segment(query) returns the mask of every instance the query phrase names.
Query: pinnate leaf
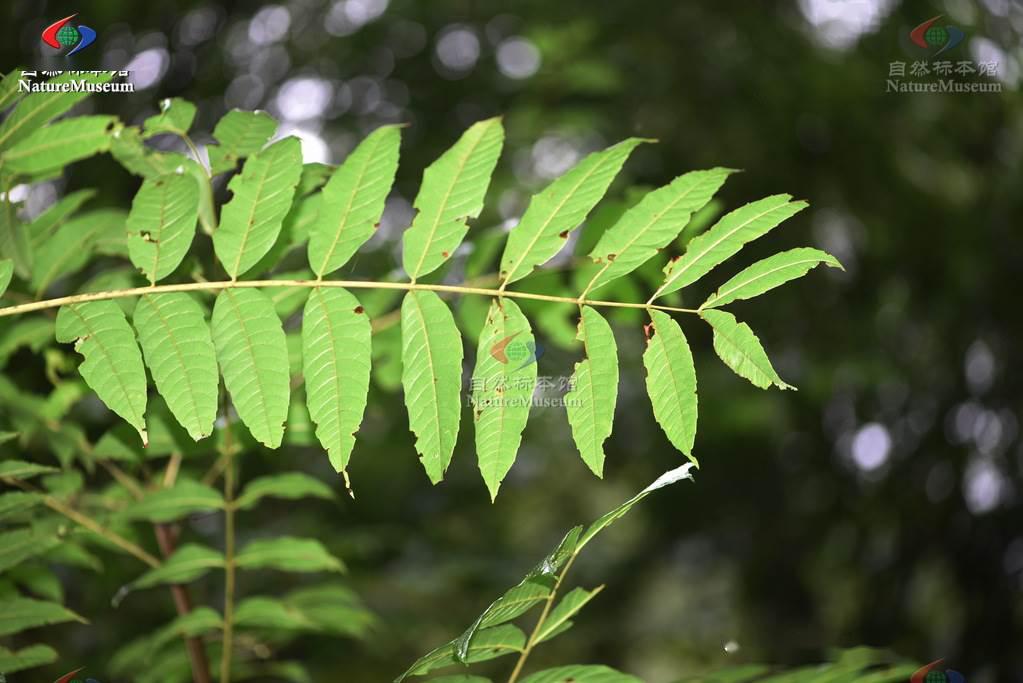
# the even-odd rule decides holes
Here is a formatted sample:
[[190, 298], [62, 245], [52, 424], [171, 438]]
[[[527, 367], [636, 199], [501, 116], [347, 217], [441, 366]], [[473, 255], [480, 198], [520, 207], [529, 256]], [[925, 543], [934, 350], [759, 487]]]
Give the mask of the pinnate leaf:
[[402, 359], [402, 380], [411, 431], [416, 435], [416, 448], [428, 476], [434, 484], [441, 480], [450, 461], [457, 437], [461, 413], [460, 397], [463, 351], [461, 337], [450, 310], [435, 292], [424, 290], [408, 291], [403, 301], [401, 311]]
[[469, 128], [456, 143], [426, 169], [414, 206], [417, 213], [410, 227], [404, 234], [403, 264], [405, 272], [414, 280], [435, 270], [453, 254], [468, 230], [467, 220], [478, 216], [483, 207], [484, 198], [502, 147], [504, 134], [500, 118], [492, 118], [478, 122]]
[[146, 179], [135, 196], [127, 222], [127, 247], [132, 263], [145, 274], [152, 285], [172, 273], [186, 256], [193, 240], [198, 217], [199, 185], [191, 175], [173, 173]]
[[33, 175], [58, 170], [71, 163], [110, 149], [112, 136], [121, 125], [114, 116], [97, 115], [68, 118], [37, 130], [4, 153], [4, 170], [18, 174]]
[[693, 461], [692, 451], [697, 427], [697, 388], [695, 368], [688, 343], [679, 325], [666, 313], [651, 309], [652, 331], [648, 330], [647, 347], [642, 358], [647, 372], [646, 385], [656, 419], [673, 445]]
[[216, 298], [212, 318], [212, 329], [217, 358], [228, 391], [240, 418], [257, 440], [271, 448], [278, 448], [281, 442], [287, 417], [290, 393], [288, 355], [285, 334], [269, 298], [257, 289], [226, 289]]
[[223, 208], [220, 225], [213, 235], [215, 253], [233, 279], [245, 273], [270, 250], [280, 234], [282, 223], [290, 208], [294, 191], [302, 172], [301, 144], [296, 137], [286, 137], [248, 159], [241, 174], [233, 176], [227, 188], [234, 194]]
[[340, 560], [334, 556], [318, 541], [314, 539], [286, 537], [280, 537], [271, 539], [258, 539], [250, 542], [240, 551], [236, 558], [237, 567], [248, 569], [270, 568], [293, 572], [341, 571], [345, 568]]
[[592, 153], [530, 200], [529, 206], [517, 226], [509, 233], [507, 245], [501, 260], [500, 276], [507, 283], [512, 283], [530, 274], [534, 268], [546, 262], [564, 246], [568, 234], [579, 225], [602, 197], [634, 148], [646, 140], [629, 138], [603, 151]]
[[219, 491], [207, 485], [188, 479], [179, 479], [172, 487], [164, 488], [147, 494], [144, 498], [129, 505], [122, 513], [126, 519], [138, 519], [156, 522], [167, 522], [182, 518], [192, 514], [215, 511], [224, 508], [223, 497]]
[[306, 383], [306, 400], [310, 416], [316, 425], [316, 436], [327, 452], [331, 463], [339, 473], [345, 472], [355, 441], [355, 434], [361, 423], [367, 400], [371, 366], [371, 327], [369, 319], [359, 301], [346, 290], [338, 288], [316, 288], [310, 292], [304, 311], [302, 335], [303, 347], [303, 373]]
[[706, 204], [734, 171], [726, 168], [714, 168], [707, 170], [693, 171], [680, 176], [669, 184], [649, 193], [634, 206], [627, 210], [622, 217], [603, 234], [589, 255], [600, 266], [587, 287], [587, 291], [593, 291], [601, 286], [633, 271], [677, 238], [693, 214]]
[[143, 124], [144, 138], [148, 138], [159, 134], [170, 133], [182, 135], [187, 133], [193, 122], [196, 114], [196, 108], [194, 104], [181, 98], [167, 98], [160, 102], [160, 113], [147, 118]]
[[78, 370], [86, 382], [109, 408], [123, 418], [138, 431], [144, 444], [148, 442], [144, 416], [147, 400], [147, 382], [142, 357], [133, 331], [120, 307], [110, 299], [62, 306], [58, 313], [55, 330], [57, 341], [64, 343], [75, 341], [75, 349], [85, 357]]
[[612, 331], [606, 320], [592, 307], [584, 306], [578, 328], [578, 339], [583, 342], [586, 357], [575, 366], [572, 388], [565, 396], [566, 412], [572, 429], [572, 433], [583, 460], [597, 476], [602, 476], [604, 458], [603, 443], [611, 433], [618, 392], [619, 372], [616, 342]]
[[189, 294], [179, 292], [154, 294], [146, 294], [139, 299], [132, 317], [146, 361], [158, 389], [176, 419], [196, 441], [211, 434], [216, 416], [219, 384], [216, 356], [210, 330], [201, 307]]
[[19, 597], [0, 599], [0, 636], [5, 636], [31, 628], [73, 621], [87, 623], [85, 619], [59, 604]]
[[781, 380], [770, 361], [757, 336], [746, 323], [739, 323], [734, 316], [726, 311], [710, 309], [702, 312], [701, 316], [710, 324], [714, 331], [713, 344], [716, 353], [727, 366], [740, 376], [748, 380], [757, 387], [764, 389], [774, 385], [781, 389], [792, 389], [796, 388]]
[[400, 126], [382, 126], [369, 135], [346, 159], [330, 178], [322, 192], [322, 202], [316, 220], [310, 228], [308, 254], [311, 267], [318, 276], [324, 276], [342, 267], [363, 244], [372, 237], [380, 218], [397, 169], [400, 143]]
[[261, 111], [250, 112], [234, 109], [223, 116], [214, 128], [213, 135], [220, 144], [208, 147], [211, 172], [216, 174], [233, 169], [240, 159], [251, 155], [259, 151], [276, 132], [278, 124], [269, 114]]
[[214, 569], [224, 568], [224, 559], [221, 553], [208, 547], [195, 544], [186, 544], [181, 546], [159, 567], [148, 571], [131, 584], [132, 589], [142, 589], [165, 584], [185, 584], [195, 581]]
[[307, 498], [333, 499], [333, 493], [329, 486], [318, 480], [300, 472], [286, 472], [281, 474], [269, 475], [255, 479], [247, 484], [237, 499], [236, 504], [239, 509], [252, 509], [262, 498], [271, 497], [292, 500]]
[[572, 665], [545, 670], [532, 674], [523, 679], [521, 683], [642, 683], [641, 679], [632, 676], [601, 665]]
[[475, 441], [480, 470], [492, 498], [496, 498], [501, 483], [514, 462], [528, 418], [537, 377], [536, 344], [528, 321], [514, 301], [507, 300], [492, 302], [479, 341], [473, 379], [472, 405], [475, 427]]
[[811, 269], [821, 263], [841, 269], [841, 264], [831, 254], [812, 248], [796, 248], [766, 258], [746, 268], [725, 283], [701, 305], [703, 309], [722, 306], [737, 300], [753, 298], [785, 283], [803, 276]]
[[655, 293], [654, 298], [676, 291], [696, 281], [716, 266], [739, 251], [745, 244], [764, 235], [782, 222], [807, 206], [806, 202], [791, 200], [791, 194], [778, 194], [747, 204], [727, 214], [708, 230], [690, 241], [684, 254], [679, 258], [668, 263], [664, 270], [665, 274], [664, 284]]

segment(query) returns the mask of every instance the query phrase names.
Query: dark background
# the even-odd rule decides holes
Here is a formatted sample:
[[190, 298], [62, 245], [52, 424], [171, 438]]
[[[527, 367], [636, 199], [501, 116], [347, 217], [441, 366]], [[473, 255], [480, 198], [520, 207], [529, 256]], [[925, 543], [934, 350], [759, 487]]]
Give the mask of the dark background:
[[[166, 96], [184, 96], [200, 105], [195, 137], [202, 143], [227, 107], [264, 108], [303, 133], [307, 160], [339, 162], [358, 139], [381, 122], [406, 121], [401, 167], [380, 242], [355, 265], [354, 276], [377, 277], [398, 265], [396, 246], [423, 168], [474, 119], [504, 113], [508, 140], [478, 231], [519, 215], [526, 197], [582, 153], [635, 134], [660, 140], [637, 151], [610, 197], [624, 197], [626, 184], [656, 186], [687, 170], [720, 165], [743, 169], [719, 195], [728, 209], [768, 194], [789, 192], [812, 206], [706, 279], [691, 301], [758, 257], [805, 244], [834, 252], [847, 270], [818, 272], [734, 310], [756, 330], [793, 392], [760, 392], [719, 364], [704, 326], [683, 318], [697, 361], [701, 410], [696, 480], [657, 493], [588, 550], [574, 575], [583, 585], [609, 585], [567, 635], [538, 652], [533, 663], [605, 662], [657, 682], [744, 661], [796, 664], [822, 660], [830, 648], [869, 643], [922, 662], [943, 657], [972, 682], [1023, 680], [1023, 450], [1020, 445], [1020, 316], [1023, 118], [1019, 93], [1023, 8], [1009, 1], [818, 0], [734, 3], [345, 0], [296, 0], [286, 3], [95, 2], [82, 5], [16, 0], [6, 3], [3, 63], [62, 67], [40, 55], [38, 31], [73, 10], [100, 35], [77, 66], [134, 69], [139, 92], [93, 98], [88, 105], [138, 123]], [[312, 636], [291, 644], [285, 655], [308, 662], [314, 680], [388, 681], [412, 659], [460, 632], [478, 612], [546, 552], [568, 527], [599, 515], [681, 460], [654, 423], [642, 384], [642, 329], [626, 321], [616, 327], [624, 379], [603, 481], [592, 476], [576, 455], [562, 410], [534, 408], [518, 461], [493, 506], [476, 471], [467, 414], [448, 480], [432, 488], [416, 459], [399, 395], [375, 386], [351, 469], [358, 500], [281, 506], [242, 520], [249, 529], [316, 536], [348, 561], [351, 583], [381, 618], [378, 632], [364, 643]], [[91, 618], [93, 626], [63, 629], [62, 655], [100, 675], [111, 652], [138, 633], [138, 621], [167, 619], [171, 606], [162, 592], [110, 609], [109, 596], [124, 579], [83, 574], [69, 588], [69, 605]], [[890, 62], [930, 59], [908, 41], [909, 30], [938, 13], [968, 35], [947, 59], [997, 62], [1002, 93], [886, 93]], [[299, 468], [333, 477], [323, 455], [312, 448], [248, 455], [242, 477]], [[110, 164], [97, 203], [126, 206], [139, 182]], [[539, 373], [568, 374], [577, 355], [550, 343]], [[59, 192], [97, 183], [72, 171], [65, 180], [31, 196], [39, 209]], [[219, 601], [217, 578], [195, 596]]]

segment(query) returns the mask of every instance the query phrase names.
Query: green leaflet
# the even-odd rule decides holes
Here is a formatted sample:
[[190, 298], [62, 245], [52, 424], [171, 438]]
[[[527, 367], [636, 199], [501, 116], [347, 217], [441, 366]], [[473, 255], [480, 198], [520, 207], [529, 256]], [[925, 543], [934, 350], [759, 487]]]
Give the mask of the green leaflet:
[[0, 463], [0, 479], [8, 479], [16, 481], [28, 479], [43, 474], [54, 473], [60, 471], [56, 468], [18, 460], [6, 460]]
[[785, 283], [803, 276], [811, 269], [821, 263], [841, 269], [841, 265], [831, 254], [812, 248], [796, 248], [766, 258], [748, 267], [727, 281], [701, 305], [702, 309], [722, 306], [737, 300], [753, 298]]
[[[522, 651], [526, 643], [526, 636], [518, 627], [508, 624], [478, 630], [470, 646], [464, 663], [475, 663]], [[421, 657], [404, 673], [396, 679], [394, 683], [399, 683], [409, 676], [426, 674], [435, 669], [460, 663], [454, 656], [454, 640]]]
[[278, 124], [269, 114], [260, 111], [252, 112], [235, 109], [224, 115], [214, 128], [213, 135], [220, 144], [207, 147], [212, 175], [234, 169], [240, 158], [249, 156], [259, 151], [276, 132]]
[[134, 175], [146, 178], [180, 172], [182, 168], [191, 165], [198, 168], [198, 164], [188, 157], [176, 152], [159, 152], [144, 146], [139, 128], [127, 126], [114, 133], [110, 149], [111, 155], [127, 170]]
[[695, 461], [682, 465], [666, 472], [661, 475], [649, 485], [637, 494], [614, 509], [604, 514], [590, 525], [579, 537], [574, 549], [575, 554], [579, 552], [596, 536], [616, 521], [630, 512], [632, 508], [651, 493], [665, 487], [683, 480], [693, 480], [690, 471], [695, 465]]
[[6, 198], [0, 201], [0, 256], [9, 258], [13, 261], [15, 273], [23, 279], [28, 279], [32, 273], [34, 255], [27, 227], [17, 219], [15, 205], [10, 202], [10, 193], [6, 193]]
[[297, 138], [287, 137], [273, 144], [249, 159], [240, 174], [233, 177], [227, 187], [234, 195], [223, 207], [220, 224], [213, 236], [215, 253], [233, 280], [243, 274], [259, 261], [271, 248], [279, 235], [283, 220], [290, 208], [294, 191], [302, 172], [301, 144]]
[[376, 622], [376, 618], [364, 605], [355, 592], [345, 586], [334, 583], [326, 583], [300, 588], [290, 592], [285, 597], [285, 601], [288, 605], [297, 609], [323, 631], [339, 635], [354, 636], [363, 636]]
[[503, 145], [504, 133], [500, 118], [492, 118], [478, 122], [469, 128], [453, 146], [445, 152], [425, 170], [421, 186], [414, 203], [417, 214], [403, 238], [403, 264], [405, 272], [414, 280], [435, 270], [453, 254], [468, 230], [467, 220], [478, 216], [483, 207], [484, 198]]
[[220, 614], [211, 608], [207, 607], [198, 607], [187, 613], [176, 618], [155, 633], [150, 642], [150, 657], [168, 644], [181, 637], [194, 637], [201, 636], [209, 632], [220, 630], [224, 625]]
[[398, 164], [400, 140], [400, 126], [379, 127], [363, 141], [334, 173], [324, 188], [322, 204], [316, 220], [310, 228], [308, 254], [310, 265], [315, 273], [322, 277], [342, 267], [373, 234], [384, 210], [385, 201], [393, 183]]
[[132, 263], [147, 276], [152, 284], [172, 273], [188, 253], [195, 232], [198, 214], [199, 186], [192, 176], [177, 173], [146, 178], [134, 198], [127, 222], [127, 246]]
[[216, 356], [210, 330], [201, 307], [188, 293], [145, 294], [139, 299], [132, 317], [146, 361], [158, 390], [176, 419], [188, 432], [192, 439], [197, 441], [211, 434], [216, 417], [219, 383]]
[[212, 318], [213, 337], [224, 382], [240, 418], [256, 439], [270, 448], [280, 447], [288, 412], [290, 388], [289, 383], [288, 355], [284, 331], [268, 297], [257, 289], [226, 289], [219, 294], [215, 303]]
[[650, 310], [654, 333], [648, 333], [647, 346], [643, 356], [643, 362], [647, 372], [646, 383], [656, 419], [674, 446], [695, 462], [692, 452], [697, 426], [697, 391], [696, 375], [691, 351], [679, 325], [667, 314], [657, 310]]
[[0, 297], [6, 292], [12, 278], [14, 270], [14, 262], [10, 259], [0, 260]]
[[461, 337], [450, 310], [435, 292], [423, 290], [413, 290], [406, 294], [401, 307], [402, 378], [411, 431], [416, 435], [416, 448], [430, 481], [437, 484], [442, 478], [450, 461], [457, 438], [461, 413], [460, 397], [463, 351]]
[[235, 610], [234, 621], [237, 626], [243, 627], [267, 629], [306, 630], [316, 630], [316, 625], [297, 609], [278, 600], [264, 597], [252, 597], [241, 601]]
[[259, 539], [251, 541], [240, 551], [235, 560], [237, 567], [245, 569], [261, 569], [268, 568], [291, 572], [317, 572], [326, 571], [339, 572], [344, 570], [344, 564], [329, 552], [320, 542], [314, 539], [287, 537], [278, 537], [270, 539]]
[[0, 599], [0, 636], [5, 636], [32, 628], [72, 621], [87, 623], [84, 618], [58, 604], [24, 598], [16, 597], [12, 598]]
[[137, 430], [144, 444], [148, 443], [144, 416], [147, 400], [147, 382], [142, 357], [133, 331], [120, 307], [112, 301], [106, 300], [62, 306], [58, 313], [55, 331], [57, 341], [64, 343], [75, 341], [75, 349], [85, 357], [78, 370], [86, 382], [109, 408], [123, 418]]
[[58, 653], [50, 647], [45, 645], [33, 645], [14, 651], [0, 647], [0, 669], [7, 674], [15, 673], [27, 669], [49, 664], [57, 660]]
[[602, 665], [571, 665], [546, 670], [532, 674], [523, 679], [521, 683], [642, 683], [641, 679], [620, 672]]
[[716, 353], [727, 366], [740, 376], [748, 380], [757, 387], [765, 389], [773, 384], [781, 389], [796, 389], [779, 378], [758, 338], [747, 324], [738, 322], [731, 313], [712, 309], [703, 311], [701, 315], [714, 329], [713, 345]]
[[30, 528], [22, 528], [11, 531], [0, 533], [0, 571], [5, 571], [27, 560], [47, 552], [60, 545], [60, 540], [54, 533]]
[[131, 585], [131, 589], [142, 589], [165, 584], [187, 584], [200, 578], [213, 569], [218, 569], [224, 567], [224, 559], [221, 553], [208, 547], [192, 544], [185, 544], [178, 548], [160, 567], [150, 570], [134, 581]]
[[480, 469], [492, 499], [495, 499], [502, 481], [514, 462], [528, 418], [537, 377], [536, 346], [528, 321], [516, 304], [511, 300], [493, 301], [478, 343], [476, 364], [472, 380], [472, 403], [475, 426], [475, 440]]
[[224, 507], [223, 495], [216, 489], [189, 479], [180, 479], [172, 487], [160, 489], [147, 494], [144, 498], [129, 505], [122, 513], [126, 519], [138, 519], [156, 522], [167, 522], [177, 520], [192, 514], [219, 510]]
[[[34, 93], [27, 95], [0, 125], [0, 151], [7, 150], [53, 119], [68, 111], [74, 105], [87, 97], [89, 93], [84, 91], [78, 92], [48, 92]], [[82, 80], [92, 83], [102, 83], [110, 80], [112, 73], [104, 71], [98, 74], [87, 73], [79, 75], [65, 73], [48, 82], [53, 83], [66, 83], [72, 80]]]
[[324, 483], [305, 474], [298, 472], [285, 472], [285, 473], [260, 477], [249, 482], [236, 500], [236, 507], [243, 510], [255, 507], [258, 502], [266, 497], [272, 497], [290, 500], [294, 500], [313, 497], [330, 500], [334, 495], [331, 489]]
[[629, 138], [603, 151], [592, 153], [530, 200], [530, 204], [518, 225], [509, 232], [507, 245], [501, 260], [500, 275], [505, 283], [512, 283], [530, 274], [534, 268], [546, 262], [562, 248], [569, 233], [583, 222], [588, 214], [604, 195], [608, 188], [635, 147], [648, 140]]
[[367, 402], [371, 367], [371, 323], [358, 299], [342, 288], [316, 288], [311, 291], [304, 310], [302, 333], [303, 374], [306, 384], [306, 402], [311, 418], [316, 425], [316, 437], [327, 452], [331, 463], [337, 472], [343, 473], [347, 484], [348, 480], [346, 470]]
[[54, 281], [78, 271], [87, 264], [94, 251], [117, 251], [116, 242], [124, 239], [125, 213], [115, 209], [101, 209], [80, 214], [63, 224], [52, 237], [44, 241], [36, 253], [31, 280], [31, 285], [39, 297]]
[[42, 503], [42, 496], [36, 493], [17, 491], [0, 494], [0, 519], [32, 509]]
[[62, 120], [37, 130], [4, 153], [4, 170], [17, 174], [34, 175], [61, 169], [68, 164], [110, 149], [111, 137], [121, 126], [114, 116], [82, 116]]
[[471, 643], [480, 629], [505, 623], [520, 616], [549, 598], [555, 584], [554, 578], [548, 574], [536, 574], [532, 571], [518, 584], [507, 591], [484, 610], [469, 628], [453, 641], [455, 658], [459, 661], [465, 663]]
[[578, 327], [578, 339], [584, 343], [585, 358], [576, 364], [573, 376], [573, 387], [565, 396], [566, 410], [574, 438], [583, 460], [598, 477], [602, 476], [604, 458], [603, 443], [611, 434], [618, 392], [619, 372], [616, 343], [612, 330], [604, 318], [592, 307], [584, 306]]
[[38, 247], [48, 239], [56, 228], [63, 224], [66, 219], [77, 211], [82, 205], [96, 194], [96, 189], [86, 189], [70, 193], [57, 201], [38, 216], [26, 228], [33, 246]]
[[714, 267], [739, 251], [745, 244], [762, 236], [782, 222], [807, 206], [806, 202], [798, 201], [792, 202], [789, 194], [779, 194], [749, 203], [727, 214], [708, 230], [690, 241], [684, 254], [679, 258], [668, 263], [664, 270], [665, 274], [664, 284], [654, 293], [654, 298], [676, 291], [696, 281]]
[[143, 124], [143, 138], [147, 139], [159, 134], [170, 133], [181, 135], [185, 135], [193, 123], [196, 113], [196, 107], [192, 103], [180, 98], [167, 98], [160, 102], [160, 114], [148, 117]]
[[706, 204], [734, 171], [726, 168], [714, 168], [707, 170], [693, 171], [678, 177], [669, 184], [647, 194], [638, 204], [627, 210], [621, 218], [603, 234], [588, 256], [601, 266], [585, 289], [587, 293], [633, 271], [677, 238], [693, 214]]
[[589, 591], [578, 586], [564, 596], [549, 614], [537, 636], [537, 642], [543, 642], [552, 638], [563, 631], [571, 623], [570, 619], [603, 590], [604, 586]]
[[[13, 105], [20, 97], [19, 81], [22, 77], [23, 69], [17, 68], [4, 75], [0, 81], [0, 112]], [[0, 666], [0, 670], [7, 671], [10, 669]]]

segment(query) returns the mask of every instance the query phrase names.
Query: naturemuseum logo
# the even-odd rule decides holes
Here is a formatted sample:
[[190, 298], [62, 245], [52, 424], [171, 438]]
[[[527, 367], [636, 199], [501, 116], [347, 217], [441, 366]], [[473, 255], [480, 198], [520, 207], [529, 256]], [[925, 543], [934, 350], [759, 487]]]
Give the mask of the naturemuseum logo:
[[913, 674], [910, 679], [910, 683], [965, 683], [965, 678], [960, 672], [949, 669], [942, 671], [935, 668], [944, 662], [942, 658], [922, 667]]
[[516, 363], [518, 365], [513, 372], [523, 368], [530, 364], [535, 363], [543, 354], [544, 348], [534, 341], [523, 341], [514, 339], [520, 333], [516, 333], [506, 337], [493, 344], [490, 350], [490, 355], [503, 364]]
[[41, 41], [52, 48], [58, 50], [60, 54], [69, 57], [79, 52], [95, 42], [97, 35], [96, 31], [90, 27], [73, 20], [79, 14], [75, 13], [51, 24], [41, 33]]
[[891, 93], [1000, 93], [1003, 87], [999, 77], [999, 63], [994, 61], [950, 60], [943, 54], [961, 44], [967, 35], [957, 26], [936, 24], [943, 15], [938, 15], [918, 25], [910, 31], [909, 38], [914, 45], [929, 51], [926, 57], [912, 61], [890, 61], [885, 91]]
[[100, 683], [95, 679], [90, 677], [88, 678], [78, 678], [76, 677], [78, 673], [84, 670], [84, 666], [58, 678], [54, 683]]
[[939, 26], [934, 24], [944, 15], [939, 15], [920, 24], [911, 31], [909, 35], [913, 43], [925, 49], [938, 48], [931, 56], [938, 56], [962, 42], [965, 37], [964, 31], [953, 25]]

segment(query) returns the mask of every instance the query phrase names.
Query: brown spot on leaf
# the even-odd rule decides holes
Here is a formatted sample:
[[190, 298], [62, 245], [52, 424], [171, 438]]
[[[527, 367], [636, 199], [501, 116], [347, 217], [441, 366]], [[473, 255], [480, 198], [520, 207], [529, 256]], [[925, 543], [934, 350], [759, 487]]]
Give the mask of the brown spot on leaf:
[[653, 322], [649, 323], [650, 324], [645, 324], [643, 328], [645, 336], [647, 340], [651, 339], [651, 338], [656, 331]]
[[449, 257], [450, 253], [447, 251], [442, 251], [442, 257], [447, 258]]
[[609, 262], [614, 262], [617, 257], [617, 254], [611, 253], [612, 254], [608, 254], [607, 258]]
[[357, 314], [362, 314], [364, 311], [364, 307], [360, 305], [356, 307], [355, 306], [354, 312]]
[[559, 232], [559, 237], [563, 239], [567, 239], [569, 231], [565, 230], [560, 233]]

